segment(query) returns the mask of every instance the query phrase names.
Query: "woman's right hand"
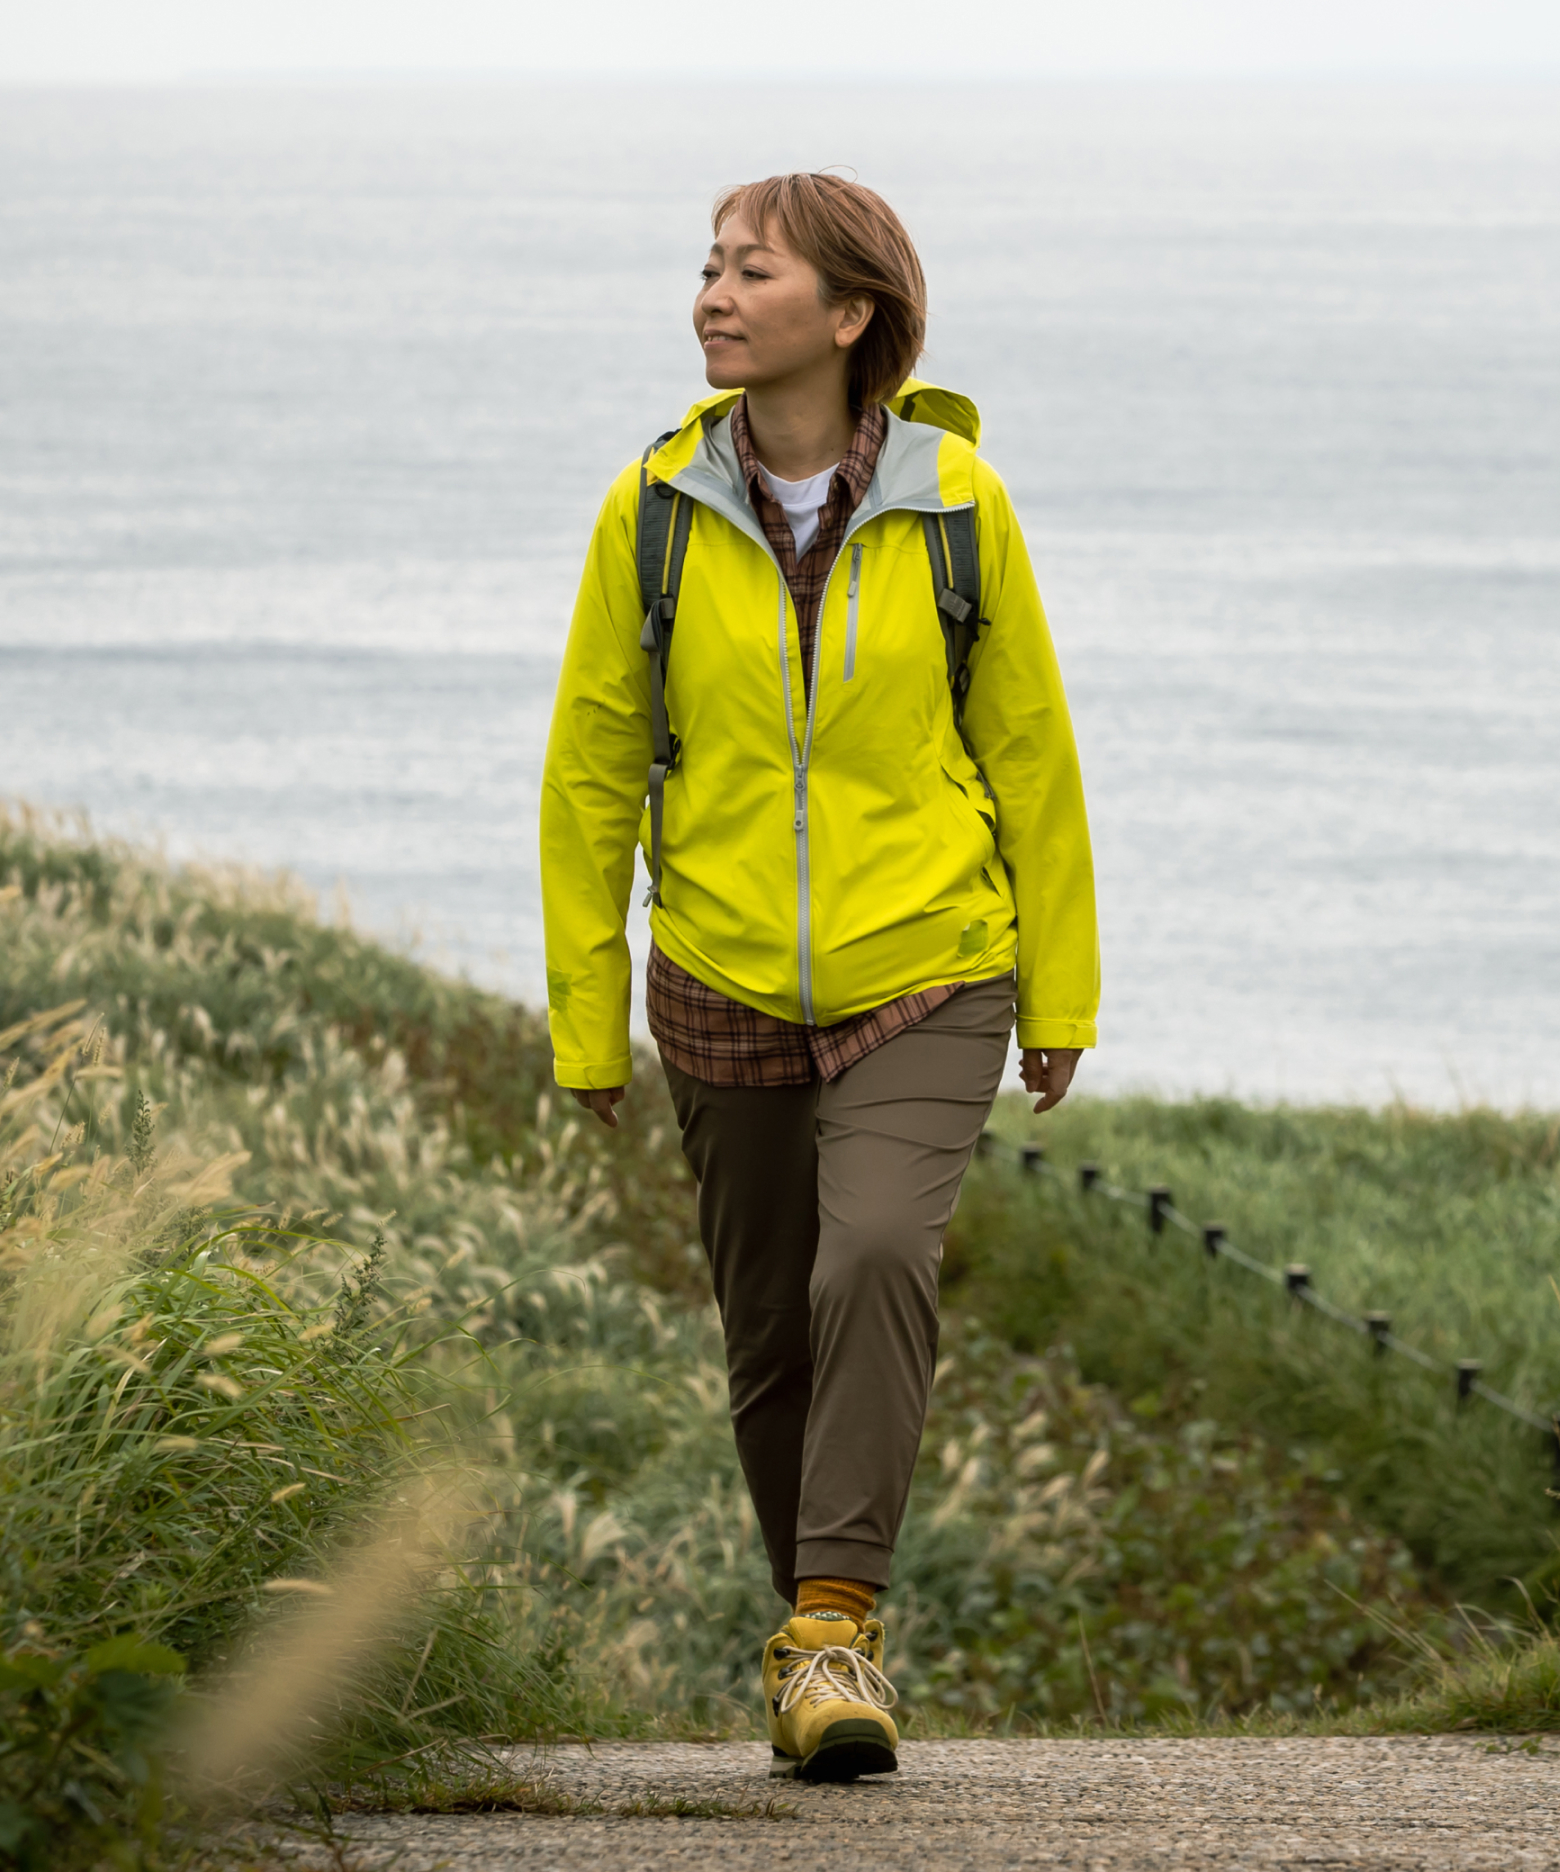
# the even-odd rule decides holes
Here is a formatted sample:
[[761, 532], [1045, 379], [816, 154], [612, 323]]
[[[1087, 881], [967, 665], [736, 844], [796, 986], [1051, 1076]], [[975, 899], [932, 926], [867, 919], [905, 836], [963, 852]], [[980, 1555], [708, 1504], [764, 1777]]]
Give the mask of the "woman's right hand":
[[1082, 1049], [1056, 1048], [1024, 1048], [1021, 1054], [1021, 1079], [1027, 1090], [1041, 1095], [1034, 1108], [1036, 1115], [1052, 1109], [1066, 1097], [1081, 1056]]
[[573, 1097], [580, 1106], [593, 1112], [601, 1122], [610, 1128], [619, 1128], [614, 1108], [624, 1097], [626, 1088], [622, 1086], [599, 1089], [571, 1088]]

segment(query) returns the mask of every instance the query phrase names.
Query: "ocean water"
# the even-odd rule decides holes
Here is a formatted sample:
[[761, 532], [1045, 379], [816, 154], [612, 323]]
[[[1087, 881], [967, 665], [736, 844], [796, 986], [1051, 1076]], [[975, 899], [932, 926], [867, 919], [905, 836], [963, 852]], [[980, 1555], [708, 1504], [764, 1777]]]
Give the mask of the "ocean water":
[[364, 922], [529, 998], [543, 983], [534, 830], [539, 765], [575, 572], [608, 478], [703, 390], [687, 317], [716, 187], [777, 168], [846, 163], [898, 205], [923, 250], [934, 302], [928, 376], [974, 395], [1029, 536], [1074, 706], [1097, 844], [1106, 965], [1101, 1044], [1084, 1084], [1268, 1097], [1560, 1105], [1560, 101], [1556, 87], [771, 87], [724, 84], [683, 91], [500, 87], [216, 88], [0, 94], [0, 795], [86, 809], [100, 827], [161, 839], [169, 851], [293, 868]]

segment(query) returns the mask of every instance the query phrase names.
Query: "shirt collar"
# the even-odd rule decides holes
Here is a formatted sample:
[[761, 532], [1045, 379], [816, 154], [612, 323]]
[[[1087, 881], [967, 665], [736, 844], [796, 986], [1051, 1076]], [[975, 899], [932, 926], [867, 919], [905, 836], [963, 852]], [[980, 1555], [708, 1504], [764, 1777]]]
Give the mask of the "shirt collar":
[[[836, 468], [830, 484], [830, 502], [837, 498], [843, 483], [848, 512], [854, 512], [868, 491], [888, 428], [887, 416], [880, 405], [871, 405], [859, 413], [853, 441]], [[764, 472], [752, 448], [744, 395], [731, 409], [730, 434], [747, 490], [756, 512], [759, 500], [772, 498]]]

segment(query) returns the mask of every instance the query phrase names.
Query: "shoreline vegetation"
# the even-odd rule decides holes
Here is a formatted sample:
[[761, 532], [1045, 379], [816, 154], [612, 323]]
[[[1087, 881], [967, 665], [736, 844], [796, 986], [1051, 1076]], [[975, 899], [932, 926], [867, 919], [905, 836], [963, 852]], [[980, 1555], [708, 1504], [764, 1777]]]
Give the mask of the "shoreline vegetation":
[[[179, 1862], [202, 1815], [242, 1815], [286, 1792], [313, 1808], [503, 1804], [503, 1740], [755, 1733], [754, 1661], [775, 1601], [730, 1441], [721, 1353], [668, 1098], [647, 1057], [616, 1137], [596, 1136], [552, 1088], [544, 1020], [316, 915], [299, 886], [232, 871], [181, 869], [62, 821], [14, 809], [0, 820], [0, 1866]], [[974, 1165], [948, 1238], [939, 1377], [887, 1619], [910, 1735], [1371, 1732], [1472, 1727], [1508, 1735], [1560, 1728], [1560, 1521], [1544, 1439], [1369, 1351], [1095, 1202], [992, 1161]], [[1488, 1381], [1540, 1412], [1560, 1398], [1560, 1118], [1080, 1098], [1043, 1121], [1005, 1101], [992, 1125], [1068, 1170], [1093, 1159], [1126, 1184], [1171, 1183], [1179, 1204], [1271, 1262], [1303, 1261], [1340, 1304], [1390, 1309], [1398, 1333], [1442, 1357], [1480, 1357]]]

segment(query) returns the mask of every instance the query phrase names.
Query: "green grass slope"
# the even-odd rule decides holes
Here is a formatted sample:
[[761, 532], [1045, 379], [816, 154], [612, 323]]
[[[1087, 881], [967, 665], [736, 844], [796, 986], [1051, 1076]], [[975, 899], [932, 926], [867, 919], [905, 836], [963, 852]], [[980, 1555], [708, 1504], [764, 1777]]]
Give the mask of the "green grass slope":
[[[1443, 1362], [1478, 1356], [1487, 1381], [1537, 1415], [1551, 1417], [1560, 1393], [1560, 1122], [1551, 1116], [1242, 1107], [1226, 1099], [1167, 1103], [1080, 1099], [1044, 1122], [1052, 1177], [1025, 1177], [994, 1161], [977, 1168], [950, 1240], [948, 1292], [1020, 1345], [1072, 1344], [1086, 1374], [1158, 1409], [1203, 1414], [1308, 1448], [1366, 1519], [1399, 1533], [1457, 1594], [1491, 1605], [1520, 1599], [1510, 1581], [1544, 1601], [1560, 1578], [1560, 1523], [1544, 1490], [1554, 1477], [1555, 1441], [1474, 1398], [1459, 1409], [1453, 1380], [1425, 1373], [1402, 1356], [1375, 1357], [1369, 1344], [1229, 1263], [1211, 1263], [1196, 1239], [1176, 1230], [1150, 1235], [1144, 1211], [1080, 1193], [1075, 1167], [1090, 1160], [1121, 1187], [1169, 1186], [1182, 1213], [1226, 1226], [1232, 1243], [1273, 1266], [1307, 1263], [1316, 1289], [1350, 1312], [1390, 1311], [1395, 1333]], [[1035, 1135], [1026, 1110], [1015, 1100], [1000, 1111], [996, 1127], [1012, 1139]]]
[[[645, 1059], [617, 1136], [588, 1125], [551, 1089], [545, 1026], [529, 1012], [317, 918], [287, 881], [170, 869], [141, 853], [19, 812], [0, 822], [0, 1144], [9, 1205], [0, 1235], [0, 1479], [11, 1500], [8, 1543], [28, 1564], [2, 1575], [0, 1690], [44, 1738], [63, 1707], [38, 1671], [90, 1693], [86, 1655], [105, 1642], [174, 1645], [195, 1676], [222, 1670], [298, 1568], [328, 1571], [402, 1471], [458, 1476], [469, 1524], [442, 1577], [445, 1608], [421, 1664], [416, 1621], [358, 1700], [310, 1717], [311, 1752], [393, 1746], [424, 1678], [440, 1688], [431, 1734], [749, 1728], [756, 1645], [778, 1612], [731, 1445], [719, 1340], [664, 1085]], [[1271, 1298], [1213, 1278], [1181, 1243], [1147, 1248], [1137, 1219], [989, 1164], [977, 1168], [949, 1239], [943, 1355], [889, 1617], [911, 1722], [1125, 1723], [1212, 1714], [1272, 1721], [1380, 1705], [1406, 1678], [1383, 1620], [1440, 1641], [1446, 1581], [1471, 1598], [1498, 1594], [1503, 1571], [1544, 1585], [1553, 1523], [1535, 1445], [1322, 1337]], [[1181, 1207], [1225, 1221], [1246, 1247], [1311, 1264], [1341, 1302], [1394, 1306], [1402, 1332], [1487, 1358], [1492, 1379], [1541, 1397], [1555, 1320], [1541, 1291], [1553, 1244], [1554, 1134], [1545, 1122], [1080, 1101], [1046, 1122], [1056, 1159], [1097, 1158], [1123, 1181], [1173, 1180]], [[48, 1358], [87, 1379], [82, 1416], [61, 1376], [62, 1435], [85, 1437], [66, 1471], [36, 1456], [37, 1281], [66, 1267], [81, 1290], [48, 1337]], [[340, 1312], [338, 1282], [380, 1237], [384, 1261], [352, 1317], [384, 1359], [321, 1360]], [[204, 1627], [173, 1616], [187, 1588], [138, 1556], [168, 1552], [174, 1500], [200, 1567]], [[254, 1425], [208, 1474], [184, 1442], [223, 1399]], [[95, 1258], [76, 1213], [116, 1191], [116, 1259]], [[264, 1488], [277, 1461], [339, 1479]], [[169, 1194], [160, 1220], [124, 1195], [145, 1183]]]

